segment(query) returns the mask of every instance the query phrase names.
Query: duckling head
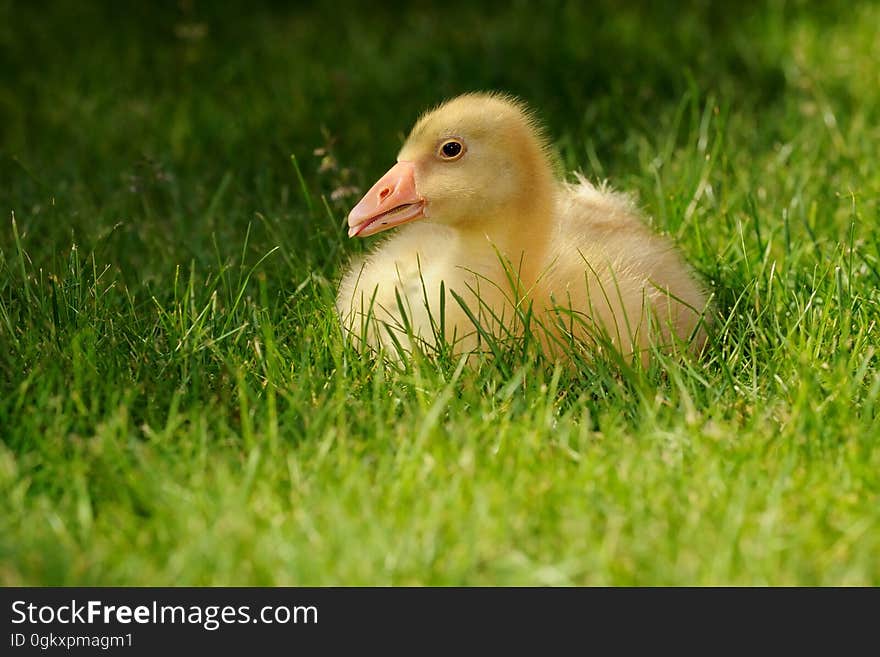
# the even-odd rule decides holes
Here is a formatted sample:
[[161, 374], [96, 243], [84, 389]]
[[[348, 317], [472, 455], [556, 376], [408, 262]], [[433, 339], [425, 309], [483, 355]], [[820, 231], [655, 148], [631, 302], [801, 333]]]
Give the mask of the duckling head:
[[521, 102], [504, 95], [477, 93], [457, 97], [428, 112], [418, 120], [399, 153], [396, 164], [379, 179], [348, 215], [349, 237], [366, 237], [412, 221], [424, 220], [463, 229], [477, 229], [489, 233], [500, 230], [517, 230], [517, 224], [528, 223], [541, 213], [549, 213], [554, 182], [554, 173], [547, 141], [533, 117]]

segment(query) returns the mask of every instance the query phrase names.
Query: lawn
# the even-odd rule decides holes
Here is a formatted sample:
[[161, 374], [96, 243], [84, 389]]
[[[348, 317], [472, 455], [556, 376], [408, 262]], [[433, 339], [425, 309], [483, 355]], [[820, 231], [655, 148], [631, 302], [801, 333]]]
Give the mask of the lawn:
[[[472, 3], [374, 8], [314, 3], [298, 10], [268, 3], [34, 3], [0, 0], [0, 584], [5, 585], [879, 585], [880, 581], [880, 381], [877, 350], [880, 309], [880, 2], [678, 2], [514, 3], [514, 8], [477, 9]], [[420, 356], [399, 366], [357, 353], [344, 341], [332, 307], [336, 284], [349, 258], [372, 244], [346, 239], [347, 210], [389, 165], [419, 112], [456, 93], [479, 89], [508, 90], [529, 102], [545, 122], [566, 167], [635, 194], [654, 230], [671, 235], [712, 291], [719, 315], [705, 359], [682, 362], [659, 354], [648, 369], [623, 369], [601, 360], [571, 368], [515, 351], [468, 363], [448, 354]]]

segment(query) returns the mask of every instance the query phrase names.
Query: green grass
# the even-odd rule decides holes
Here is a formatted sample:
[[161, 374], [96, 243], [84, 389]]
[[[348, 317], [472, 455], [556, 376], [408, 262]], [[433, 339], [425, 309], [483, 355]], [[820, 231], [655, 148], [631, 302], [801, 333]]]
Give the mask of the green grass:
[[[111, 4], [60, 2], [45, 6], [0, 1], [0, 584], [228, 584], [880, 584], [880, 378], [876, 350], [880, 312], [880, 40], [878, 3], [748, 2], [727, 10], [724, 3], [595, 3], [589, 11], [562, 2], [487, 12], [467, 7], [357, 11], [316, 6], [295, 11], [253, 2], [234, 7], [168, 3], [122, 11]], [[715, 293], [720, 316], [708, 355], [701, 364], [659, 359], [646, 371], [620, 371], [602, 361], [566, 370], [511, 352], [467, 366], [449, 355], [416, 359], [400, 368], [359, 355], [344, 343], [332, 309], [336, 281], [351, 254], [366, 247], [346, 240], [342, 222], [356, 195], [386, 169], [417, 112], [449, 96], [472, 89], [499, 89], [521, 95], [543, 115], [566, 167], [636, 193], [655, 229], [672, 235]]]

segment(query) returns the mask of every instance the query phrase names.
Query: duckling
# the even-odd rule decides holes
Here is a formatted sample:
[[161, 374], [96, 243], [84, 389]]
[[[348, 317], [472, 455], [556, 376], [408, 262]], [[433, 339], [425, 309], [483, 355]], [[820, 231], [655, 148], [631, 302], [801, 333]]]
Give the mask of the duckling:
[[704, 344], [703, 316], [708, 295], [670, 241], [648, 230], [630, 199], [603, 186], [596, 187], [577, 173], [573, 183], [560, 180], [547, 136], [531, 111], [520, 100], [498, 93], [469, 93], [455, 98], [427, 112], [417, 121], [397, 157], [397, 163], [375, 183], [348, 215], [349, 237], [365, 238], [394, 228], [398, 230], [366, 256], [352, 263], [340, 281], [336, 307], [344, 329], [360, 343], [395, 353], [413, 348], [413, 340], [431, 346], [444, 339], [460, 352], [476, 351], [487, 339], [521, 335], [527, 325], [549, 353], [561, 353], [572, 340], [598, 351], [611, 347], [626, 356], [646, 357], [653, 343], [669, 348], [686, 343], [697, 352]]

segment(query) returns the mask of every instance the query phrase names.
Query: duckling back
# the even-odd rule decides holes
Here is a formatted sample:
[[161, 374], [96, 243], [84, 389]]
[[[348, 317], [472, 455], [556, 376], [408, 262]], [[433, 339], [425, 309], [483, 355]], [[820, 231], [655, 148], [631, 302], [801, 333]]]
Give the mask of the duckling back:
[[577, 183], [560, 183], [556, 206], [554, 232], [544, 272], [537, 286], [536, 297], [545, 314], [545, 321], [554, 334], [594, 343], [606, 341], [624, 354], [647, 353], [652, 343], [668, 347], [689, 343], [691, 351], [700, 352], [705, 341], [704, 318], [708, 297], [672, 242], [648, 229], [629, 197], [603, 187], [597, 188], [578, 174]]

